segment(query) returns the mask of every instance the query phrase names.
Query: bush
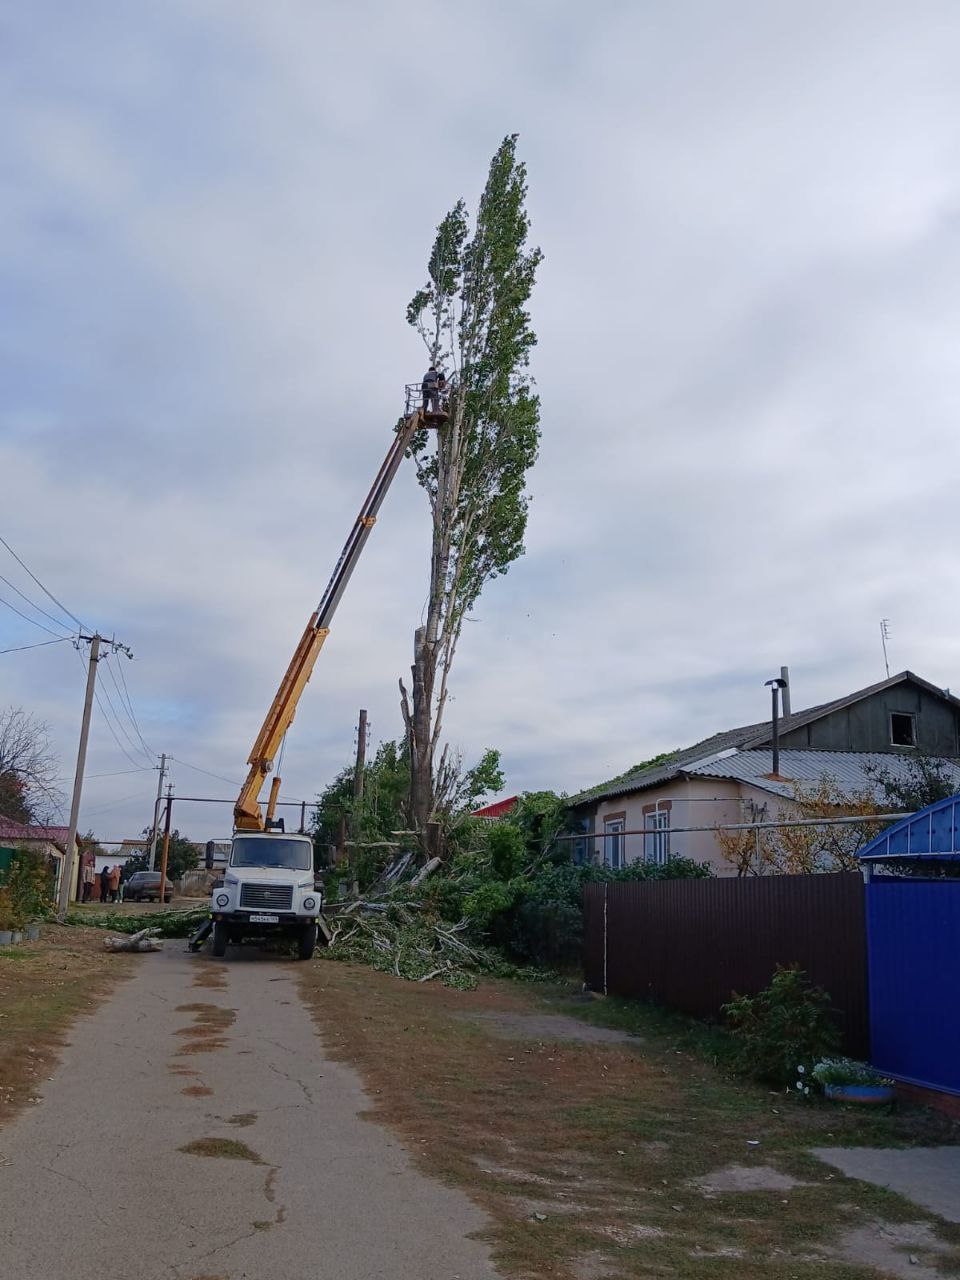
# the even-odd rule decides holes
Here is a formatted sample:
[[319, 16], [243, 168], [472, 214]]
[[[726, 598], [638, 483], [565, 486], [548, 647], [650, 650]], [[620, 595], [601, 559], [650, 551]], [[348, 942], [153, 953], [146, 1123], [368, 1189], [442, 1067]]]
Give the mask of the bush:
[[736, 1044], [733, 1065], [740, 1073], [784, 1088], [795, 1083], [799, 1068], [809, 1072], [813, 1063], [835, 1052], [839, 1043], [839, 1033], [832, 1019], [830, 998], [824, 990], [812, 984], [800, 968], [778, 966], [769, 986], [753, 997], [736, 995], [723, 1009]]
[[18, 849], [12, 862], [6, 886], [9, 892], [13, 928], [19, 929], [29, 922], [41, 919], [51, 911], [53, 906], [52, 898], [53, 880], [51, 868], [43, 854], [27, 849]]
[[882, 1075], [867, 1063], [843, 1057], [827, 1058], [817, 1062], [810, 1073], [811, 1077], [820, 1085], [891, 1085], [893, 1081]]

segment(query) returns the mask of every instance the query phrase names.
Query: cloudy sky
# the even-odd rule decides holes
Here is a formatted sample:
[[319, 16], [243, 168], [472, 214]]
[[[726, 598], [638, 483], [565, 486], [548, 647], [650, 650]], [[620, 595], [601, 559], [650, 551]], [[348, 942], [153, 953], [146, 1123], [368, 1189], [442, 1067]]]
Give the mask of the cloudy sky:
[[[135, 834], [150, 818], [156, 779], [146, 753], [172, 753], [177, 792], [230, 798], [267, 705], [389, 441], [405, 383], [422, 374], [422, 350], [403, 320], [439, 218], [460, 194], [473, 205], [499, 139], [516, 130], [529, 171], [533, 239], [545, 252], [534, 305], [543, 432], [525, 557], [484, 595], [462, 641], [447, 729], [469, 760], [489, 745], [501, 748], [510, 789], [577, 790], [656, 752], [766, 714], [765, 680], [789, 662], [797, 708], [883, 678], [879, 619], [891, 618], [891, 666], [958, 686], [956, 581], [960, 287], [960, 10], [953, 2], [699, 2], [495, 0], [483, 4], [218, 0], [33, 2], [0, 15], [0, 533], [71, 613], [133, 647], [123, 670], [143, 744], [123, 709], [119, 668], [99, 673], [114, 710], [96, 707], [81, 824], [112, 840]], [[400, 734], [396, 689], [425, 600], [429, 515], [411, 467], [398, 478], [302, 704], [286, 750], [285, 794], [309, 800], [353, 752], [358, 707], [369, 708], [373, 742]], [[0, 704], [22, 705], [49, 721], [66, 780], [72, 775], [84, 681], [78, 654], [66, 642], [0, 656]], [[228, 831], [229, 807], [180, 807], [177, 825], [199, 838]], [[0, 605], [0, 649], [52, 638]], [[0, 574], [55, 616], [64, 617], [1, 546]], [[4, 582], [0, 597], [55, 630]]]

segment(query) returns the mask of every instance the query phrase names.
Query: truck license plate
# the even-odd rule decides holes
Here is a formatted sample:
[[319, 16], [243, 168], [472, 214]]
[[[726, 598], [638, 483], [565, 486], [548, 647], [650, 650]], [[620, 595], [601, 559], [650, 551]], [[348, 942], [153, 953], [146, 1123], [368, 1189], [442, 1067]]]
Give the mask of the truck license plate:
[[279, 923], [279, 916], [272, 914], [251, 914], [249, 918], [251, 923], [274, 924]]

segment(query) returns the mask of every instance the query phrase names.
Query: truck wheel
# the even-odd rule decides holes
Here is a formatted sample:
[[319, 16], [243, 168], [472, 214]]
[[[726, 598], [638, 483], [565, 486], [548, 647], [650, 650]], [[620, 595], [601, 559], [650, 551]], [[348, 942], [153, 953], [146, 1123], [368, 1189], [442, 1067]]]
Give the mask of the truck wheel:
[[212, 943], [212, 954], [216, 957], [221, 958], [225, 956], [228, 942], [228, 927], [225, 921], [216, 921], [213, 926]]
[[303, 927], [298, 938], [298, 960], [308, 960], [313, 957], [316, 945], [318, 933], [318, 928], [316, 924], [308, 924]]

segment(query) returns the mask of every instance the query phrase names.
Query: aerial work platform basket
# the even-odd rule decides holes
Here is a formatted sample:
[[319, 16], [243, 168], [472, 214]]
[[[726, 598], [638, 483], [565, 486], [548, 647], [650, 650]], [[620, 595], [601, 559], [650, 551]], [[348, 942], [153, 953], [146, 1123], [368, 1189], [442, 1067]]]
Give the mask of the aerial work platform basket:
[[428, 425], [439, 426], [446, 422], [449, 415], [448, 409], [449, 383], [446, 389], [439, 392], [437, 403], [440, 407], [427, 409], [426, 404], [426, 398], [423, 391], [422, 381], [405, 384], [405, 416], [409, 417], [413, 413], [421, 409]]

